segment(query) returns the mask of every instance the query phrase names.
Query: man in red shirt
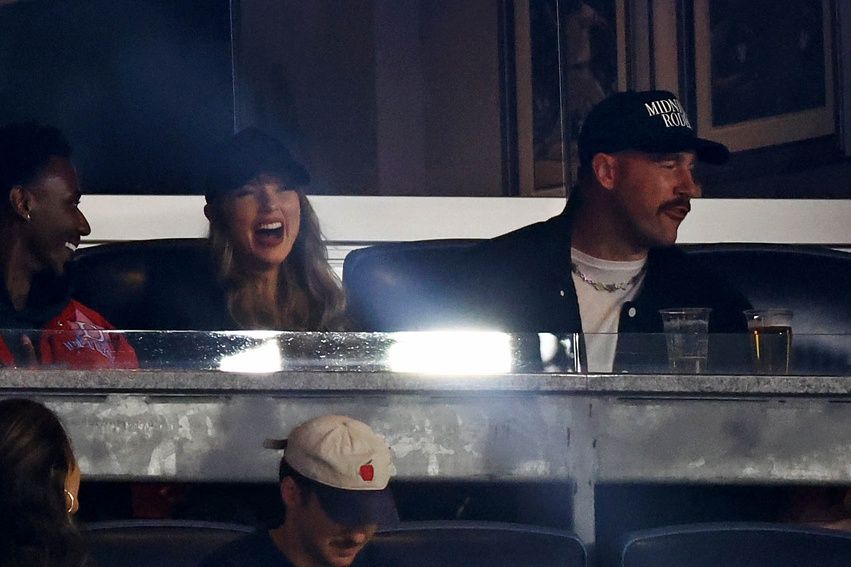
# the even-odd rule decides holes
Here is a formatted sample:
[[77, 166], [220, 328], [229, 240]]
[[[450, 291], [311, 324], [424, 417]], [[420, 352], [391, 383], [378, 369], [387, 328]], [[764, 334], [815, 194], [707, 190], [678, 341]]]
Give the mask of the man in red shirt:
[[70, 160], [71, 151], [67, 141], [57, 129], [33, 123], [18, 123], [0, 127], [0, 274], [0, 366], [27, 366], [38, 363], [75, 368], [135, 368], [139, 366], [135, 352], [120, 333], [109, 333], [113, 328], [100, 314], [71, 298], [65, 270], [83, 236], [90, 234], [89, 224], [79, 208], [81, 193], [76, 171]]

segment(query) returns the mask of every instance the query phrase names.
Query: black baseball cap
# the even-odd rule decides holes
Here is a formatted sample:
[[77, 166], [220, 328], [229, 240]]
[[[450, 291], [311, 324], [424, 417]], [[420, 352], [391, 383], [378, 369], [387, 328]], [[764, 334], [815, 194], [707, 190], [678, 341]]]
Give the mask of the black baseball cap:
[[612, 94], [592, 108], [584, 121], [578, 141], [578, 146], [581, 164], [588, 165], [596, 153], [613, 153], [626, 150], [636, 150], [652, 153], [670, 153], [684, 151], [695, 151], [698, 160], [714, 164], [722, 164], [729, 159], [729, 150], [722, 144], [697, 137], [680, 102], [674, 94], [667, 91], [655, 90], [651, 91], [628, 91]]
[[254, 127], [249, 127], [237, 133], [218, 147], [213, 157], [207, 175], [205, 187], [205, 196], [208, 203], [221, 196], [235, 191], [262, 173], [277, 175], [289, 189], [309, 185], [310, 177], [304, 166], [295, 160], [284, 144], [274, 137]]

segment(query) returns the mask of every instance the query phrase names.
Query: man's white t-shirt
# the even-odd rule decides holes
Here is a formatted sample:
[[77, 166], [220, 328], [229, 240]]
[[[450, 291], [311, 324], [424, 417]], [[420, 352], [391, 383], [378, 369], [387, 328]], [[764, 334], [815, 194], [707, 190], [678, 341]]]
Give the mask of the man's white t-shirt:
[[[599, 259], [571, 247], [571, 260], [575, 267], [572, 271], [572, 276], [577, 295], [582, 326], [585, 335], [588, 372], [611, 372], [615, 354], [620, 313], [622, 305], [636, 297], [644, 279], [644, 274], [647, 258], [633, 261], [615, 261]], [[616, 290], [597, 289], [585, 279], [598, 284], [620, 284]], [[577, 269], [582, 275], [576, 273]]]

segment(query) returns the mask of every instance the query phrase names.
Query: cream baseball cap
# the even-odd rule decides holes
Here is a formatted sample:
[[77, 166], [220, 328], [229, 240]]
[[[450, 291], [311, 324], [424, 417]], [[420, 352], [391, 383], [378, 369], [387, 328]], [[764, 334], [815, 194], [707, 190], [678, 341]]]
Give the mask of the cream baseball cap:
[[[324, 511], [334, 520], [347, 525], [360, 525], [376, 523], [383, 527], [397, 523], [398, 515], [392, 494], [388, 487], [389, 480], [396, 473], [388, 444], [366, 424], [350, 417], [337, 415], [325, 415], [306, 421], [292, 430], [285, 444], [284, 461], [299, 474], [315, 483], [314, 488]], [[284, 444], [272, 442], [266, 446], [279, 447]]]

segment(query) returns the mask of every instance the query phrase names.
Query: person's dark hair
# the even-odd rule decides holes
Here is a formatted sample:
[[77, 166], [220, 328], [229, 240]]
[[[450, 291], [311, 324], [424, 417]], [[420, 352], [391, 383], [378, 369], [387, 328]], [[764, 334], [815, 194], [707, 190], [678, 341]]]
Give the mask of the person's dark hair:
[[345, 297], [338, 278], [328, 263], [326, 248], [323, 241], [318, 219], [301, 187], [309, 182], [309, 175], [279, 141], [253, 128], [239, 133], [221, 147], [207, 180], [205, 195], [212, 212], [212, 219], [222, 218], [224, 198], [263, 174], [280, 178], [287, 188], [297, 192], [300, 206], [300, 226], [292, 251], [280, 267], [277, 312], [260, 313], [251, 308], [256, 291], [250, 275], [234, 265], [233, 250], [224, 224], [211, 220], [209, 238], [220, 277], [228, 291], [228, 307], [235, 321], [245, 328], [267, 328], [314, 331], [341, 330], [345, 328]]
[[0, 401], [0, 550], [0, 566], [77, 567], [84, 564], [85, 558], [81, 538], [70, 518], [65, 493], [65, 479], [75, 461], [70, 441], [59, 420], [54, 413], [40, 403], [24, 399], [8, 399]]
[[298, 484], [309, 484], [315, 482], [308, 479], [291, 467], [284, 457], [282, 457], [279, 466], [279, 482], [288, 476], [293, 477]]
[[35, 122], [11, 123], [0, 127], [0, 196], [3, 200], [3, 207], [9, 207], [8, 195], [14, 186], [26, 184], [34, 180], [53, 157], [67, 158], [71, 157], [71, 149], [64, 135], [55, 127], [42, 125]]
[[279, 482], [282, 482], [285, 477], [291, 477], [300, 490], [302, 501], [306, 502], [310, 494], [315, 492], [316, 481], [314, 481], [304, 476], [291, 467], [284, 457], [282, 457], [279, 466]]

